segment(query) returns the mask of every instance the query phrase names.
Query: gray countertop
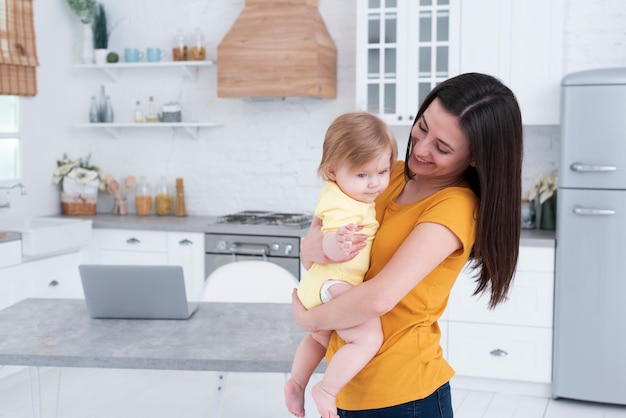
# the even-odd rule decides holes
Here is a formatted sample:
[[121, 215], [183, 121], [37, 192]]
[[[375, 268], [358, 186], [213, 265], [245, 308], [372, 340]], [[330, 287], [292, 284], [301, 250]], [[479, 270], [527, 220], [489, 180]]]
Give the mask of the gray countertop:
[[253, 235], [288, 236], [304, 236], [309, 228], [297, 228], [285, 227], [245, 225], [221, 224], [216, 223], [218, 218], [215, 216], [188, 216], [182, 217], [149, 215], [151, 216], [127, 215], [123, 216], [108, 214], [96, 214], [98, 215], [81, 217], [80, 218], [93, 220], [93, 228], [146, 230], [165, 231], [215, 233], [235, 234], [239, 233]]
[[84, 300], [64, 299], [28, 299], [0, 311], [0, 364], [38, 366], [186, 370], [238, 371], [245, 372], [288, 372], [297, 346], [304, 334], [293, 321], [290, 304], [203, 303], [189, 320], [155, 320], [93, 319], [88, 315]]
[[18, 232], [10, 232], [8, 231], [3, 233], [4, 235], [0, 237], [0, 243], [9, 242], [14, 241], [21, 240], [21, 234]]
[[[235, 234], [240, 233], [254, 235], [293, 236], [304, 236], [309, 228], [280, 228], [269, 226], [236, 225], [228, 224], [216, 224], [217, 216], [189, 216], [185, 217], [163, 216], [146, 216], [130, 215], [122, 216], [106, 214], [96, 214], [98, 215], [84, 218], [93, 220], [93, 228], [122, 229], [155, 230], [190, 232], [217, 233]], [[525, 246], [555, 246], [555, 231], [536, 229], [522, 229], [520, 245]]]

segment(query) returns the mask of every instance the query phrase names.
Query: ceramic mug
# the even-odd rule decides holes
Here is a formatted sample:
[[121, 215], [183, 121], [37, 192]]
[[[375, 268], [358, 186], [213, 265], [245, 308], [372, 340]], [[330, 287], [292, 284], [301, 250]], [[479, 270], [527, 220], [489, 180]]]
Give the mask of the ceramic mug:
[[136, 62], [140, 61], [143, 57], [143, 52], [138, 50], [137, 48], [125, 48], [124, 53], [125, 61], [128, 62]]
[[152, 62], [158, 62], [162, 60], [160, 59], [163, 59], [165, 55], [165, 51], [162, 51], [160, 48], [156, 47], [148, 47], [146, 51], [147, 61]]

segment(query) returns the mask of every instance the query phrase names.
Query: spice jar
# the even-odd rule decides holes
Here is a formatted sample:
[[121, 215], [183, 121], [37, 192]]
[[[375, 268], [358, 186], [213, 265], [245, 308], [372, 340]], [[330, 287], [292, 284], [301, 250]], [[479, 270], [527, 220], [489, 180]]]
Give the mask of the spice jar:
[[190, 59], [197, 61], [205, 60], [206, 54], [205, 48], [203, 44], [203, 36], [201, 31], [199, 28], [195, 28], [194, 33], [192, 37], [192, 42], [190, 52]]
[[176, 178], [176, 194], [174, 214], [176, 216], [186, 216], [187, 214], [185, 204], [184, 187], [182, 178]]
[[167, 178], [163, 176], [160, 180], [155, 193], [155, 209], [157, 215], [170, 215], [172, 208], [172, 197], [170, 194], [168, 189]]
[[172, 53], [172, 57], [173, 61], [184, 61], [188, 59], [188, 49], [184, 35], [182, 29], [178, 29], [178, 30], [174, 38], [174, 43]]
[[150, 184], [149, 184], [144, 176], [140, 177], [136, 187], [135, 200], [136, 209], [137, 215], [150, 215], [152, 211], [152, 196]]

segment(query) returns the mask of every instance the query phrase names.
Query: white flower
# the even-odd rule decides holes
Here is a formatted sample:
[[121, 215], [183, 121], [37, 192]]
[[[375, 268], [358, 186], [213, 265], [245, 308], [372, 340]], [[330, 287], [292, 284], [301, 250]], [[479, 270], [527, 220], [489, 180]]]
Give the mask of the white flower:
[[87, 183], [98, 178], [98, 174], [96, 171], [88, 170], [84, 168], [77, 167], [70, 171], [67, 175], [67, 177], [72, 179], [76, 182], [80, 184]]
[[540, 204], [542, 204], [548, 199], [556, 192], [558, 183], [558, 178], [555, 176], [542, 174], [536, 177], [533, 183], [527, 193], [528, 200], [534, 200], [538, 198]]
[[62, 159], [57, 161], [57, 167], [53, 174], [53, 183], [58, 184], [66, 177], [71, 179], [80, 184], [85, 184], [97, 179], [100, 190], [106, 190], [106, 184], [104, 180], [104, 176], [99, 167], [90, 164], [90, 154], [85, 158], [69, 159], [65, 153]]

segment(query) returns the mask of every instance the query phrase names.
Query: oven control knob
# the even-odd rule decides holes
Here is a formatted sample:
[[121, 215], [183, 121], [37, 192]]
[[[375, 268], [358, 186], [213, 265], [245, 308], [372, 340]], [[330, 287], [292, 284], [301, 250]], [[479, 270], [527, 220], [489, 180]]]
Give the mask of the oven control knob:
[[225, 250], [228, 248], [228, 244], [227, 241], [223, 240], [221, 240], [216, 243], [216, 248], [219, 250]]
[[270, 247], [270, 249], [274, 252], [279, 251], [280, 247], [280, 244], [278, 243], [272, 243]]
[[284, 254], [287, 255], [291, 255], [291, 254], [293, 250], [293, 245], [291, 244], [286, 244], [285, 247]]

